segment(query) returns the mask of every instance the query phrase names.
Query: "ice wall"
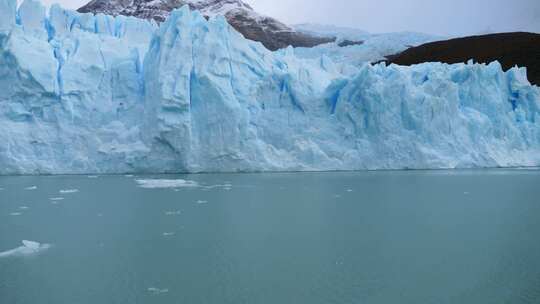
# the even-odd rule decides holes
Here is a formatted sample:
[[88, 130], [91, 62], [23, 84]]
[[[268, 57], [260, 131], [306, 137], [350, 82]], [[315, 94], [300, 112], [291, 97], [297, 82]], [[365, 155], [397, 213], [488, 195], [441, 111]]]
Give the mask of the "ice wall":
[[139, 137], [136, 123], [143, 118], [143, 93], [142, 62], [147, 48], [156, 26], [140, 19], [99, 15], [81, 14], [53, 5], [47, 16], [43, 6], [37, 1], [25, 0], [17, 12], [3, 8], [15, 6], [14, 0], [0, 0], [2, 20], [12, 20], [9, 31], [0, 33], [0, 128], [7, 131], [0, 133], [0, 173], [112, 172], [130, 170], [124, 151], [128, 149], [131, 156], [144, 149]]
[[410, 67], [362, 65], [346, 71], [326, 56], [313, 59], [299, 59], [292, 48], [273, 54], [260, 44], [244, 39], [221, 16], [208, 20], [185, 7], [176, 11], [159, 27], [139, 19], [75, 13], [54, 5], [46, 15], [44, 7], [34, 0], [26, 0], [16, 12], [13, 0], [0, 0], [0, 130], [0, 174], [168, 172], [329, 170], [428, 168], [456, 168], [540, 165], [540, 89], [528, 83], [524, 69], [514, 69], [504, 73], [497, 62], [489, 65], [467, 64], [449, 65], [434, 63]]

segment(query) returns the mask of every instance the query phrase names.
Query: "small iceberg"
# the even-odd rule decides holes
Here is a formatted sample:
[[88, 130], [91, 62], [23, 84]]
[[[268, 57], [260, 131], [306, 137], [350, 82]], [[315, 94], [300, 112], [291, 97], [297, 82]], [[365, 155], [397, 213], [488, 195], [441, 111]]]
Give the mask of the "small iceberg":
[[26, 206], [25, 206], [20, 206], [19, 209], [22, 210], [26, 210], [30, 208]]
[[154, 294], [159, 294], [166, 293], [170, 290], [166, 289], [161, 289], [153, 287], [151, 287], [147, 289], [147, 291]]
[[206, 204], [209, 202], [207, 201], [203, 200], [199, 200], [195, 203], [200, 204]]
[[219, 184], [207, 186], [203, 187], [206, 189], [210, 189], [221, 188], [227, 190], [231, 190], [232, 188], [232, 184], [228, 183], [224, 183], [226, 184]]
[[13, 212], [9, 214], [12, 216], [19, 216], [23, 214], [19, 212], [18, 212]]
[[65, 190], [60, 190], [59, 193], [64, 194], [68, 194], [80, 192], [79, 191], [78, 189], [67, 189]]
[[165, 215], [170, 216], [177, 216], [182, 214], [182, 211], [178, 210], [176, 211], [167, 211], [166, 210]]
[[173, 236], [175, 235], [175, 232], [164, 232], [162, 235], [166, 237]]
[[18, 247], [14, 249], [8, 250], [0, 253], [0, 258], [10, 257], [15, 256], [13, 257], [22, 256], [28, 256], [38, 254], [50, 248], [52, 246], [49, 244], [43, 244], [33, 241], [23, 240], [22, 242], [23, 246]]
[[35, 190], [39, 187], [35, 186], [29, 186], [31, 187], [26, 187], [25, 190]]
[[198, 183], [194, 181], [179, 179], [138, 179], [136, 181], [141, 188], [152, 189], [176, 188], [190, 188], [199, 187]]
[[51, 197], [53, 198], [49, 198], [49, 200], [54, 201], [60, 201], [65, 199], [62, 197]]

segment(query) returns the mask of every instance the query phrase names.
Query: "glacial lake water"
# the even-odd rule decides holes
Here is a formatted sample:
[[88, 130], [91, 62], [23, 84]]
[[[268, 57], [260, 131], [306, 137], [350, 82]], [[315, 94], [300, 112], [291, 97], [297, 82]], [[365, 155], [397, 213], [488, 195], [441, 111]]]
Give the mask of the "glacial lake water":
[[50, 248], [34, 254], [5, 254], [0, 259], [0, 303], [12, 304], [181, 303], [385, 303], [472, 303], [540, 303], [540, 170], [478, 170], [474, 171], [404, 171], [341, 173], [241, 174], [142, 176], [72, 176], [0, 177], [0, 253], [19, 248], [23, 239], [51, 244]]

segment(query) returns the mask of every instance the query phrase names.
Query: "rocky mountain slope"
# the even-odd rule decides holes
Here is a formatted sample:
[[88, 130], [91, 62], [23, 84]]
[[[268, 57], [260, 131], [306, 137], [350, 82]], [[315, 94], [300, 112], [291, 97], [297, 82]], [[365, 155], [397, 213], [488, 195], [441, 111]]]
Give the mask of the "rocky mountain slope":
[[207, 19], [216, 15], [223, 15], [231, 25], [248, 39], [260, 42], [271, 50], [275, 50], [285, 48], [290, 45], [294, 47], [312, 47], [317, 45], [335, 41], [334, 37], [321, 37], [297, 31], [275, 19], [261, 15], [254, 11], [252, 7], [240, 0], [93, 0], [79, 9], [78, 12], [85, 13], [102, 13], [115, 16], [119, 15], [132, 16], [143, 19], [154, 20], [159, 23], [165, 21], [172, 10], [187, 5], [193, 10], [199, 10]]

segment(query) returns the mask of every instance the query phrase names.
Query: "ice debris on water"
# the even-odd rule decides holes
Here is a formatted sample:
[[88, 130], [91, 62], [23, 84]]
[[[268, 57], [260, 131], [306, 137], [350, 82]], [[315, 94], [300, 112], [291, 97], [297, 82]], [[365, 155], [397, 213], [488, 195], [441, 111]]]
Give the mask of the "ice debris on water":
[[2, 258], [14, 256], [27, 256], [31, 255], [38, 254], [52, 247], [51, 246], [50, 244], [41, 244], [37, 242], [24, 240], [22, 242], [23, 245], [14, 249], [9, 250], [2, 252], [0, 252], [0, 258]]
[[70, 194], [79, 192], [79, 190], [77, 189], [68, 189], [64, 190], [60, 190], [59, 193], [64, 194]]
[[170, 216], [177, 216], [182, 214], [182, 211], [178, 210], [176, 211], [167, 211], [166, 210], [165, 215]]
[[136, 181], [141, 188], [153, 189], [168, 188], [190, 188], [199, 187], [199, 184], [197, 182], [188, 180], [180, 179], [138, 179]]
[[33, 190], [37, 190], [39, 188], [36, 186], [29, 186], [31, 187], [26, 187], [25, 190], [31, 190], [29, 191]]
[[166, 293], [170, 290], [168, 289], [162, 289], [154, 287], [151, 287], [146, 290], [151, 293], [158, 295], [156, 294], [161, 294]]
[[51, 201], [60, 201], [66, 199], [62, 197], [52, 197], [48, 199]]

